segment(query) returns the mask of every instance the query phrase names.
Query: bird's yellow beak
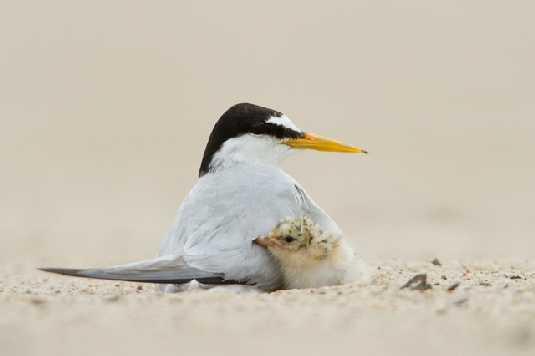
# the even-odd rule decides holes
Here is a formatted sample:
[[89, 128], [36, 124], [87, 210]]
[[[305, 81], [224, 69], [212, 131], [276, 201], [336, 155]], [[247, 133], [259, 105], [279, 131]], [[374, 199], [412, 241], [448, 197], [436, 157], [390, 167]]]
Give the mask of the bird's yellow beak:
[[300, 149], [311, 149], [319, 151], [328, 152], [353, 153], [361, 153], [365, 154], [369, 152], [361, 148], [348, 145], [341, 143], [337, 141], [321, 137], [311, 133], [305, 133], [304, 138], [287, 139], [283, 142], [287, 145], [293, 148]]

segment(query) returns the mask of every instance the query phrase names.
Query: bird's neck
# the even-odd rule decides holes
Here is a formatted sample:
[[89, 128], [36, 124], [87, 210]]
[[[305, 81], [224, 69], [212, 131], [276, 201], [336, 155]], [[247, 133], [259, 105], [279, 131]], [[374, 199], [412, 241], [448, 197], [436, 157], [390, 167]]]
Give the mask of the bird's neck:
[[238, 165], [264, 165], [279, 166], [280, 162], [289, 154], [290, 150], [287, 146], [281, 144], [272, 138], [253, 135], [245, 135], [238, 138], [231, 139], [225, 142], [223, 146], [210, 158], [209, 171], [213, 172], [234, 167]]

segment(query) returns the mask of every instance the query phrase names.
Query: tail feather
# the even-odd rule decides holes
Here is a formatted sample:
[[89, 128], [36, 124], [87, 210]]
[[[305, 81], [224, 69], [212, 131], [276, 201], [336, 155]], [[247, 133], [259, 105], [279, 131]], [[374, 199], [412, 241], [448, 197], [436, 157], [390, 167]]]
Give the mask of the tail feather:
[[186, 265], [182, 258], [165, 256], [150, 260], [138, 262], [106, 268], [73, 269], [61, 268], [38, 268], [42, 271], [63, 275], [87, 278], [107, 280], [117, 280], [144, 283], [167, 284], [184, 284], [196, 279], [199, 283], [219, 285], [222, 284], [247, 284], [247, 282], [241, 281], [226, 280], [224, 273], [214, 273], [205, 271]]

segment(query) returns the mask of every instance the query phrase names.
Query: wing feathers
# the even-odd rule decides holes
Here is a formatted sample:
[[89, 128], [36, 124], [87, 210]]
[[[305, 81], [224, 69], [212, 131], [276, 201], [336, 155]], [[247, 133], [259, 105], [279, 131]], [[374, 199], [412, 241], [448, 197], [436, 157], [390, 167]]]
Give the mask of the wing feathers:
[[108, 280], [116, 280], [146, 283], [169, 284], [183, 284], [195, 280], [205, 284], [247, 284], [247, 282], [239, 281], [226, 280], [223, 273], [214, 273], [208, 272], [186, 265], [182, 259], [164, 256], [155, 259], [106, 268], [75, 269], [55, 268], [39, 268], [43, 271], [63, 275], [88, 278]]

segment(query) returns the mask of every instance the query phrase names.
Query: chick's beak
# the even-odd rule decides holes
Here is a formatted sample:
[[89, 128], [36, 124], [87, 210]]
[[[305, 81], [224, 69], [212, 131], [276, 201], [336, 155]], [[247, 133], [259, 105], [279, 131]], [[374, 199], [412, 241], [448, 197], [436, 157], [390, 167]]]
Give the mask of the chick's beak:
[[365, 154], [369, 152], [361, 148], [348, 145], [339, 142], [331, 139], [324, 138], [314, 134], [310, 133], [305, 133], [302, 138], [297, 138], [287, 139], [283, 142], [287, 145], [293, 148], [300, 149], [311, 149], [319, 151], [328, 152], [353, 153], [360, 153]]
[[253, 242], [253, 243], [258, 245], [260, 246], [267, 247], [268, 243], [267, 245], [267, 240], [265, 238], [261, 237], [254, 239]]

